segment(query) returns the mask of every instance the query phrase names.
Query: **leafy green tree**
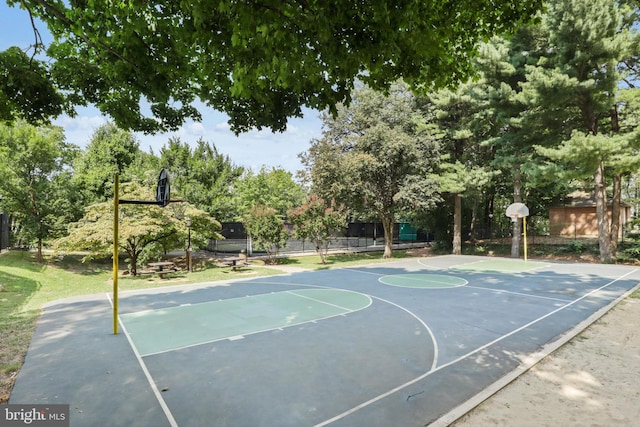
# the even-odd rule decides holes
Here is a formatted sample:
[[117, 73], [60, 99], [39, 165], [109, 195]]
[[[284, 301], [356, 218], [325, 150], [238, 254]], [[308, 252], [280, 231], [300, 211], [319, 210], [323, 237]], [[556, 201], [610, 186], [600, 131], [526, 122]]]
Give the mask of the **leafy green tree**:
[[17, 47], [13, 46], [4, 51], [0, 51], [0, 122], [12, 122], [17, 119], [22, 119], [35, 124], [48, 123], [50, 118], [60, 116], [66, 109], [65, 100], [63, 96], [53, 83], [46, 63], [29, 56]]
[[345, 228], [347, 224], [347, 212], [343, 207], [339, 206], [333, 201], [329, 202], [315, 195], [310, 195], [308, 202], [290, 212], [289, 218], [294, 226], [294, 234], [297, 238], [311, 241], [316, 244], [316, 249], [321, 258], [321, 262], [325, 265], [331, 239], [335, 237], [335, 233]]
[[348, 107], [341, 107], [336, 118], [324, 115], [324, 137], [313, 142], [309, 151], [301, 156], [313, 184], [312, 191], [325, 199], [334, 199], [348, 208], [355, 214], [367, 218], [378, 218], [383, 225], [385, 237], [384, 257], [391, 257], [394, 224], [402, 215], [410, 215], [416, 212], [425, 212], [439, 200], [437, 182], [431, 174], [438, 159], [438, 144], [425, 127], [423, 119], [415, 104], [415, 99], [401, 83], [393, 86], [387, 97], [364, 86], [355, 92], [352, 104]]
[[[217, 233], [221, 228], [220, 224], [205, 212], [187, 204], [179, 211], [152, 205], [121, 204], [119, 216], [119, 249], [127, 254], [127, 260], [131, 274], [137, 275], [138, 265], [159, 256], [165, 252], [175, 249], [186, 249], [187, 234], [188, 230], [184, 217], [191, 217], [191, 243], [196, 246], [205, 246], [210, 238], [223, 238]], [[80, 221], [70, 224], [68, 235], [56, 241], [56, 250], [89, 251], [88, 258], [112, 256], [113, 240], [113, 202], [102, 202], [87, 207], [84, 216]], [[122, 184], [122, 200], [155, 200], [155, 189], [137, 182], [131, 182]]]
[[284, 225], [284, 221], [282, 217], [275, 208], [263, 205], [259, 203], [251, 207], [243, 219], [244, 226], [250, 236], [256, 248], [266, 250], [268, 257], [268, 262], [275, 265], [280, 249], [285, 247], [289, 234]]
[[143, 155], [139, 147], [139, 143], [131, 132], [120, 129], [113, 123], [108, 123], [101, 126], [94, 132], [84, 154], [78, 157], [74, 165], [74, 178], [78, 186], [86, 193], [87, 205], [113, 198], [113, 183], [115, 174], [119, 174], [124, 182], [128, 177], [128, 170], [138, 157]]
[[69, 168], [74, 157], [77, 153], [77, 147], [65, 142], [62, 129], [58, 127], [35, 127], [19, 120], [12, 126], [0, 125], [0, 190], [3, 208], [12, 215], [19, 225], [21, 239], [29, 244], [35, 242], [37, 246], [37, 259], [42, 262], [43, 241], [55, 230], [55, 226], [63, 223], [69, 212], [61, 209], [65, 207], [75, 209], [73, 205], [67, 204], [73, 200], [73, 188], [65, 183], [69, 180]]
[[272, 208], [282, 217], [286, 217], [287, 213], [294, 207], [298, 206], [304, 201], [304, 191], [301, 185], [295, 182], [291, 173], [281, 168], [268, 168], [263, 166], [258, 173], [248, 170], [236, 181], [232, 190], [238, 204], [238, 209], [241, 215], [245, 215], [251, 208], [259, 204]]
[[[450, 2], [396, 1], [354, 2], [350, 0], [253, 3], [236, 0], [173, 2], [148, 1], [142, 2], [22, 0], [7, 0], [10, 6], [20, 6], [46, 23], [55, 40], [46, 52], [52, 59], [50, 70], [55, 86], [69, 93], [69, 99], [76, 104], [92, 103], [114, 119], [119, 127], [149, 132], [178, 128], [186, 118], [200, 119], [200, 114], [191, 104], [197, 97], [205, 104], [230, 115], [233, 130], [240, 132], [253, 127], [284, 130], [288, 117], [301, 115], [301, 106], [322, 110], [350, 100], [350, 92], [358, 78], [376, 89], [385, 89], [400, 77], [415, 87], [452, 83], [461, 80], [471, 72], [470, 59], [476, 50], [476, 42], [494, 33], [510, 30], [530, 18], [542, 5], [542, 0], [477, 0], [473, 2]], [[146, 117], [141, 108], [141, 100], [149, 101], [152, 117]]]
[[233, 199], [233, 186], [235, 182], [244, 172], [244, 168], [234, 165], [228, 157], [218, 152], [215, 146], [208, 143], [201, 139], [192, 147], [176, 138], [172, 138], [160, 151], [160, 163], [170, 172], [172, 188], [180, 192], [182, 198], [201, 209], [207, 211], [215, 218], [221, 221], [233, 221], [238, 215], [236, 204]]

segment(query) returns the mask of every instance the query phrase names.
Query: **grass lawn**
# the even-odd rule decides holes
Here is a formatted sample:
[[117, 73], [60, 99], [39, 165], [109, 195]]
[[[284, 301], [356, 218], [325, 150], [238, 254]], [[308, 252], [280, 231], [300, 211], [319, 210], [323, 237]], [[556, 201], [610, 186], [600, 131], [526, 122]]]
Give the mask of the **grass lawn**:
[[[80, 255], [48, 256], [43, 264], [37, 263], [34, 253], [26, 251], [8, 251], [0, 255], [0, 404], [8, 400], [14, 380], [22, 364], [43, 305], [61, 299], [75, 296], [113, 292], [112, 265], [110, 260], [95, 261], [82, 263]], [[243, 278], [248, 278], [278, 274], [277, 265], [268, 268], [258, 263], [236, 271], [226, 268], [217, 268], [212, 263], [203, 261], [197, 265], [195, 271], [189, 274], [181, 272], [169, 274], [164, 278], [149, 275], [134, 277], [120, 275], [118, 280], [120, 291]], [[379, 252], [329, 255], [327, 264], [321, 264], [319, 255], [279, 259], [281, 265], [293, 265], [311, 270], [351, 266], [376, 262], [385, 262]], [[404, 251], [395, 251], [393, 259], [411, 256]], [[121, 262], [121, 269], [126, 264]]]

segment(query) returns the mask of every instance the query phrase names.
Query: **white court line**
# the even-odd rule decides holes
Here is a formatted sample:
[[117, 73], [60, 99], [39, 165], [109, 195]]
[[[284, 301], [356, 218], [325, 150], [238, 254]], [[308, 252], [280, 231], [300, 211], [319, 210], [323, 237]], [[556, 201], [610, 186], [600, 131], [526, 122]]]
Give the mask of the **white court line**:
[[359, 270], [357, 270], [353, 268], [342, 268], [341, 270], [351, 271], [354, 272], [359, 273], [372, 275], [379, 276], [384, 276], [389, 274], [383, 274], [374, 272]]
[[550, 297], [540, 296], [533, 294], [529, 294], [517, 292], [512, 291], [489, 288], [478, 286], [468, 285], [467, 288], [479, 289], [499, 293], [505, 293], [524, 296], [534, 298], [553, 300], [568, 303], [572, 301], [571, 299], [565, 299]]
[[426, 265], [423, 261], [428, 259], [430, 258], [422, 258], [417, 260], [417, 263], [422, 266], [430, 269], [437, 270], [446, 270], [447, 268], [438, 267], [427, 264]]
[[[299, 294], [294, 291], [283, 291], [296, 296], [302, 298], [308, 299], [322, 304], [331, 306], [345, 311], [348, 313], [350, 313], [364, 309], [369, 307], [372, 303], [371, 297], [368, 296], [368, 295], [357, 292], [359, 294], [367, 296], [369, 300], [369, 304], [367, 306], [357, 310], [355, 310], [324, 301], [314, 298]], [[350, 292], [357, 293], [352, 291], [346, 291]]]
[[635, 269], [617, 278], [571, 302], [556, 309], [496, 339], [458, 358], [427, 372], [422, 375], [411, 380], [371, 399], [356, 406], [330, 419], [315, 425], [314, 427], [322, 427], [344, 418], [398, 391], [424, 379], [432, 374], [452, 365], [497, 343], [535, 324], [556, 313], [569, 307], [631, 274], [639, 270]]
[[[171, 427], [178, 427], [178, 424], [172, 414], [156, 385], [147, 367], [137, 349], [131, 339], [124, 324], [118, 315], [118, 321], [127, 339], [144, 374], [148, 381], [153, 392], [168, 420]], [[113, 303], [110, 294], [106, 294], [110, 304], [113, 309]]]
[[[385, 277], [394, 277], [403, 276], [401, 277], [410, 281], [434, 283], [447, 286], [445, 287], [436, 289], [446, 289], [458, 287], [465, 286], [469, 283], [466, 279], [455, 276], [449, 275], [448, 277], [452, 277], [464, 281], [464, 283], [460, 284], [452, 284], [447, 282], [443, 282], [435, 280], [430, 280], [424, 277], [407, 277], [412, 275], [412, 273], [404, 273], [406, 274], [390, 274], [382, 276], [378, 280], [379, 282], [389, 286], [404, 287], [411, 287], [409, 286], [401, 285], [397, 285], [389, 283], [384, 282]], [[422, 273], [413, 273], [413, 275]], [[442, 277], [443, 276], [447, 277], [443, 273]], [[429, 289], [428, 287], [424, 289]]]

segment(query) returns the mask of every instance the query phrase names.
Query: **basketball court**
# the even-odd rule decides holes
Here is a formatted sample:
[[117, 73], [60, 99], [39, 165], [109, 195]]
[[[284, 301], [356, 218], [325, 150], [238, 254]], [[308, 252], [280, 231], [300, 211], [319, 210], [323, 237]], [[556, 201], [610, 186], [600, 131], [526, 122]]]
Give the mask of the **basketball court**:
[[23, 367], [18, 376], [10, 403], [70, 403], [72, 426], [114, 425], [145, 426], [402, 426], [447, 425], [594, 321], [638, 285], [640, 270], [627, 266], [559, 263], [462, 256], [404, 259], [387, 263], [250, 279], [120, 293], [120, 334], [112, 335], [110, 294], [57, 302], [45, 308]]

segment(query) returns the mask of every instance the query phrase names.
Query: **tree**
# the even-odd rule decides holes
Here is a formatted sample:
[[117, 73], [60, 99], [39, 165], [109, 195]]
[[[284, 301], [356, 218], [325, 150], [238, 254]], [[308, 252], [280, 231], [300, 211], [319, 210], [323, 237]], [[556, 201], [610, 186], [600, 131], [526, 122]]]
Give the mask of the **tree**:
[[[497, 172], [489, 170], [488, 164], [491, 159], [491, 151], [482, 145], [489, 133], [487, 122], [484, 112], [487, 108], [487, 86], [484, 78], [458, 86], [455, 90], [445, 89], [430, 94], [428, 104], [434, 117], [433, 121], [439, 125], [440, 141], [443, 154], [436, 174], [441, 193], [449, 193], [453, 198], [453, 230], [452, 253], [458, 255], [462, 253], [462, 197], [476, 198], [486, 189]], [[473, 203], [473, 214], [471, 218], [471, 230], [473, 231], [477, 203]]]
[[330, 241], [337, 231], [345, 228], [347, 224], [346, 218], [347, 214], [346, 210], [332, 201], [328, 202], [321, 198], [311, 194], [307, 203], [295, 209], [290, 213], [289, 217], [294, 227], [294, 235], [298, 238], [312, 241], [316, 245], [316, 249], [320, 256], [322, 264], [326, 264], [326, 259], [329, 247]]
[[[615, 257], [618, 230], [621, 177], [621, 171], [628, 168], [615, 162], [616, 158], [626, 158], [625, 154], [633, 155], [636, 148], [631, 142], [637, 138], [633, 133], [621, 134], [616, 99], [620, 77], [619, 65], [634, 53], [630, 28], [624, 26], [622, 10], [615, 0], [595, 0], [587, 5], [579, 0], [563, 0], [550, 4], [544, 22], [548, 35], [549, 46], [546, 54], [537, 66], [529, 69], [525, 90], [540, 111], [548, 113], [551, 108], [556, 119], [562, 121], [566, 134], [558, 142], [558, 150], [540, 149], [542, 153], [575, 168], [576, 154], [582, 157], [581, 169], [588, 165], [593, 181], [598, 229], [598, 238], [601, 262], [611, 262]], [[607, 190], [608, 182], [607, 176], [612, 177], [614, 199], [611, 220], [608, 213]]]
[[281, 215], [279, 215], [276, 209], [258, 203], [251, 207], [243, 219], [244, 226], [251, 237], [256, 247], [260, 249], [264, 249], [267, 253], [269, 263], [273, 264], [277, 262], [277, 257], [281, 248], [285, 247], [289, 234], [284, 226], [284, 222]]
[[177, 189], [185, 200], [199, 208], [208, 212], [215, 218], [221, 221], [233, 221], [238, 214], [233, 198], [232, 192], [234, 183], [245, 172], [243, 168], [232, 163], [229, 157], [219, 153], [215, 146], [199, 139], [194, 148], [176, 138], [172, 138], [160, 149], [160, 161], [164, 168], [170, 171], [172, 188]]
[[46, 63], [30, 57], [19, 48], [15, 46], [0, 52], [0, 122], [12, 122], [18, 119], [22, 119], [33, 124], [43, 124], [48, 122], [49, 118], [58, 116], [67, 109], [63, 95], [57, 89], [53, 83]]
[[20, 237], [28, 243], [37, 242], [37, 261], [42, 261], [43, 242], [69, 212], [59, 208], [66, 207], [74, 208], [65, 203], [73, 198], [73, 188], [67, 184], [69, 180], [69, 168], [78, 148], [65, 142], [62, 129], [58, 127], [35, 127], [20, 120], [11, 127], [0, 124], [0, 192], [4, 209], [12, 214], [20, 226]]
[[74, 165], [74, 178], [79, 187], [87, 193], [87, 205], [113, 198], [113, 179], [115, 174], [119, 174], [125, 182], [127, 175], [127, 170], [142, 153], [139, 147], [139, 143], [131, 132], [120, 129], [113, 123], [108, 123], [101, 126], [94, 132], [88, 145], [83, 155], [79, 156]]
[[437, 183], [430, 174], [438, 158], [438, 144], [430, 135], [415, 104], [415, 100], [403, 84], [394, 85], [387, 97], [364, 86], [355, 92], [353, 103], [348, 107], [341, 107], [336, 118], [324, 115], [324, 138], [314, 141], [309, 151], [301, 156], [312, 182], [312, 191], [325, 199], [334, 199], [362, 217], [378, 218], [383, 225], [385, 236], [384, 258], [392, 255], [393, 230], [395, 221], [401, 216], [426, 211], [438, 201]]
[[[532, 112], [527, 109], [527, 103], [522, 98], [522, 85], [525, 79], [527, 65], [535, 64], [543, 47], [539, 46], [540, 39], [538, 26], [531, 25], [521, 27], [511, 36], [507, 38], [494, 37], [487, 43], [481, 46], [477, 64], [483, 79], [485, 90], [485, 120], [491, 124], [486, 134], [484, 144], [490, 149], [492, 154], [489, 165], [494, 170], [500, 173], [501, 177], [494, 186], [501, 190], [502, 196], [498, 200], [505, 204], [499, 207], [499, 214], [501, 218], [509, 204], [527, 202], [527, 192], [532, 186], [529, 181], [528, 165], [537, 161], [533, 147], [534, 142], [541, 143], [540, 139], [545, 137], [546, 132], [541, 130], [538, 122], [529, 118]], [[511, 256], [515, 258], [520, 256], [521, 239], [523, 220], [519, 219], [512, 223]], [[490, 200], [490, 215], [495, 216], [493, 210], [494, 200]]]
[[[119, 218], [119, 249], [126, 253], [131, 275], [137, 275], [138, 265], [167, 251], [174, 249], [185, 249], [188, 232], [184, 217], [188, 215], [191, 219], [191, 241], [196, 246], [205, 246], [210, 238], [223, 238], [217, 233], [221, 228], [221, 224], [211, 217], [207, 213], [187, 204], [183, 209], [175, 210], [152, 205], [121, 204]], [[84, 216], [80, 221], [70, 224], [68, 235], [56, 241], [55, 249], [75, 251], [82, 250], [90, 252], [86, 259], [112, 256], [113, 240], [113, 202], [102, 202], [87, 207]], [[131, 182], [122, 184], [122, 198], [129, 200], [154, 200], [154, 188], [137, 182]]]
[[[354, 82], [359, 78], [375, 89], [385, 89], [401, 76], [414, 87], [453, 83], [463, 79], [471, 72], [470, 59], [474, 54], [477, 41], [494, 33], [510, 30], [529, 19], [542, 5], [542, 0], [452, 2], [392, 1], [354, 2], [350, 0], [252, 3], [236, 0], [173, 2], [146, 1], [142, 2], [19, 0], [8, 0], [9, 6], [18, 5], [45, 23], [55, 39], [46, 52], [53, 60], [49, 68], [40, 71], [40, 75], [50, 72], [57, 88], [68, 93], [68, 100], [76, 104], [92, 103], [111, 116], [119, 127], [147, 132], [176, 129], [188, 118], [199, 119], [200, 115], [192, 104], [197, 97], [205, 104], [228, 114], [233, 131], [240, 132], [252, 127], [284, 130], [288, 117], [301, 115], [301, 106], [335, 112], [335, 104], [349, 102]], [[149, 103], [152, 117], [145, 117], [141, 105], [142, 100]]]
[[241, 215], [245, 215], [251, 208], [259, 204], [275, 209], [278, 215], [284, 218], [292, 208], [300, 205], [304, 199], [304, 192], [301, 186], [294, 181], [291, 173], [280, 168], [273, 168], [269, 169], [263, 166], [258, 173], [248, 170], [236, 181], [233, 189], [233, 193], [238, 204], [238, 209]]

